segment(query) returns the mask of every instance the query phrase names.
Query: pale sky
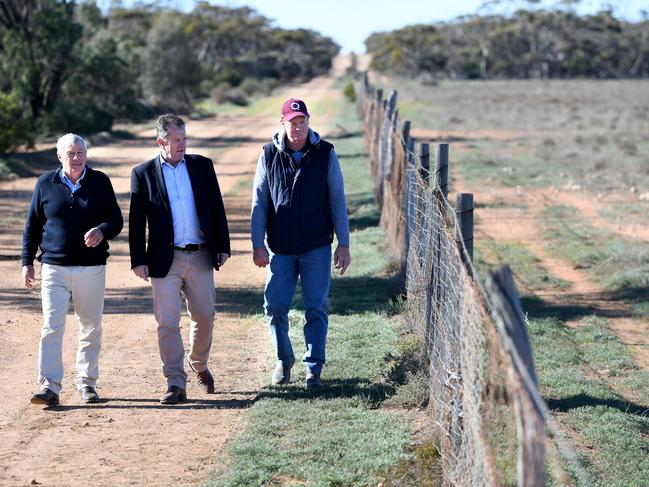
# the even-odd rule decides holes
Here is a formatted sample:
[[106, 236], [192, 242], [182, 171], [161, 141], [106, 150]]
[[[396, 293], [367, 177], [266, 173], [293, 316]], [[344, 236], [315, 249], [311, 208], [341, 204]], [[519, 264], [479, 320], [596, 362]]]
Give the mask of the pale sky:
[[[354, 52], [359, 54], [365, 52], [364, 40], [373, 32], [388, 31], [397, 29], [406, 25], [452, 20], [458, 16], [477, 13], [480, 6], [486, 3], [498, 4], [490, 10], [495, 13], [511, 13], [514, 5], [521, 6], [530, 5], [524, 0], [500, 0], [486, 2], [481, 0], [323, 0], [318, 2], [311, 0], [210, 0], [211, 4], [233, 7], [250, 6], [261, 14], [275, 21], [275, 25], [284, 28], [308, 28], [330, 37], [341, 46], [343, 53]], [[642, 10], [649, 10], [649, 3], [645, 0], [580, 0], [578, 9], [579, 13], [593, 13], [608, 5], [612, 6], [616, 16], [630, 20], [640, 20]], [[165, 0], [168, 5], [184, 11], [192, 10], [195, 0]], [[562, 3], [560, 0], [542, 0], [541, 4], [547, 7]], [[109, 4], [108, 0], [98, 1], [98, 5]], [[123, 0], [124, 5], [130, 5], [133, 0]]]

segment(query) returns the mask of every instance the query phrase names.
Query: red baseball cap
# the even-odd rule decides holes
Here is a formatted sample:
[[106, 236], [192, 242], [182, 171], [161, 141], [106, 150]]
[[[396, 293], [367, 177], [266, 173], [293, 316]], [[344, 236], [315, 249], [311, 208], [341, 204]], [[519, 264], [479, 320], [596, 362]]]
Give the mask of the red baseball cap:
[[296, 117], [301, 116], [308, 117], [310, 116], [307, 110], [306, 104], [302, 100], [291, 98], [284, 102], [281, 109], [281, 114], [284, 120], [290, 120]]

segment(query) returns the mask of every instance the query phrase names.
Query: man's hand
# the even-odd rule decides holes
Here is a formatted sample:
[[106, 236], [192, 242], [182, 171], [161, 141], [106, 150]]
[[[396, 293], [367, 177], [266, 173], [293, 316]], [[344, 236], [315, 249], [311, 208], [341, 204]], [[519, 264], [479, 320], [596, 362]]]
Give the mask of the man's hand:
[[27, 289], [32, 289], [34, 285], [35, 281], [35, 273], [33, 265], [27, 265], [22, 267], [22, 277], [24, 285]]
[[136, 276], [144, 280], [145, 281], [149, 281], [149, 275], [148, 266], [146, 265], [141, 265], [137, 266], [132, 269]]
[[334, 255], [334, 268], [340, 270], [340, 275], [344, 274], [351, 262], [351, 257], [349, 247], [339, 245], [336, 249]]
[[84, 240], [87, 247], [95, 247], [100, 244], [104, 237], [102, 231], [98, 227], [94, 227], [87, 232], [84, 236]]
[[253, 260], [256, 266], [261, 267], [266, 267], [269, 263], [269, 254], [266, 248], [262, 247], [263, 248], [258, 248], [253, 250]]
[[218, 253], [217, 255], [218, 263], [219, 267], [223, 266], [229, 258], [230, 257], [229, 254], [225, 253]]

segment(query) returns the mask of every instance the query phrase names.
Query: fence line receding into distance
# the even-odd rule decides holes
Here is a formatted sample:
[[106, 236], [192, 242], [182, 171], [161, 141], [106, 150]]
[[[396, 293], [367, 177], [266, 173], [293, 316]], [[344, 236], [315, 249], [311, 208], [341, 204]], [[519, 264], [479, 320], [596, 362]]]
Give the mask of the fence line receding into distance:
[[410, 122], [399, 123], [396, 91], [383, 98], [383, 91], [370, 85], [366, 74], [357, 89], [357, 102], [375, 181], [375, 194], [381, 213], [381, 224], [386, 234], [387, 246], [393, 250], [404, 271], [408, 321], [424, 342], [428, 359], [430, 396], [429, 410], [442, 460], [445, 484], [456, 486], [512, 485], [529, 486], [545, 486], [545, 417], [546, 407], [539, 394], [529, 339], [519, 301], [510, 272], [506, 267], [490, 273], [486, 287], [480, 283], [472, 266], [472, 194], [458, 194], [454, 212], [448, 201], [448, 144], [441, 144], [436, 148], [434, 169], [430, 167], [430, 150], [428, 144], [416, 144], [410, 133]]

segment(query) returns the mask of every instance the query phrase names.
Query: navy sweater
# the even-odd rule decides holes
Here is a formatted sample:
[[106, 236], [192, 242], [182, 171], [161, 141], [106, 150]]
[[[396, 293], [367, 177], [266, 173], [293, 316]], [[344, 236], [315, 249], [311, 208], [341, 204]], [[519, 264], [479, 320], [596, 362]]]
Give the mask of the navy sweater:
[[[81, 187], [74, 193], [62, 182], [60, 175], [61, 168], [46, 173], [39, 177], [34, 190], [23, 236], [22, 265], [32, 265], [39, 246], [41, 251], [38, 260], [44, 263], [66, 266], [87, 266], [104, 265], [108, 256], [108, 241], [119, 234], [123, 225], [123, 219], [109, 178], [103, 173], [86, 166], [86, 173], [80, 183]], [[99, 227], [104, 237], [100, 244], [94, 248], [86, 247], [84, 240], [85, 233], [95, 227]]]

